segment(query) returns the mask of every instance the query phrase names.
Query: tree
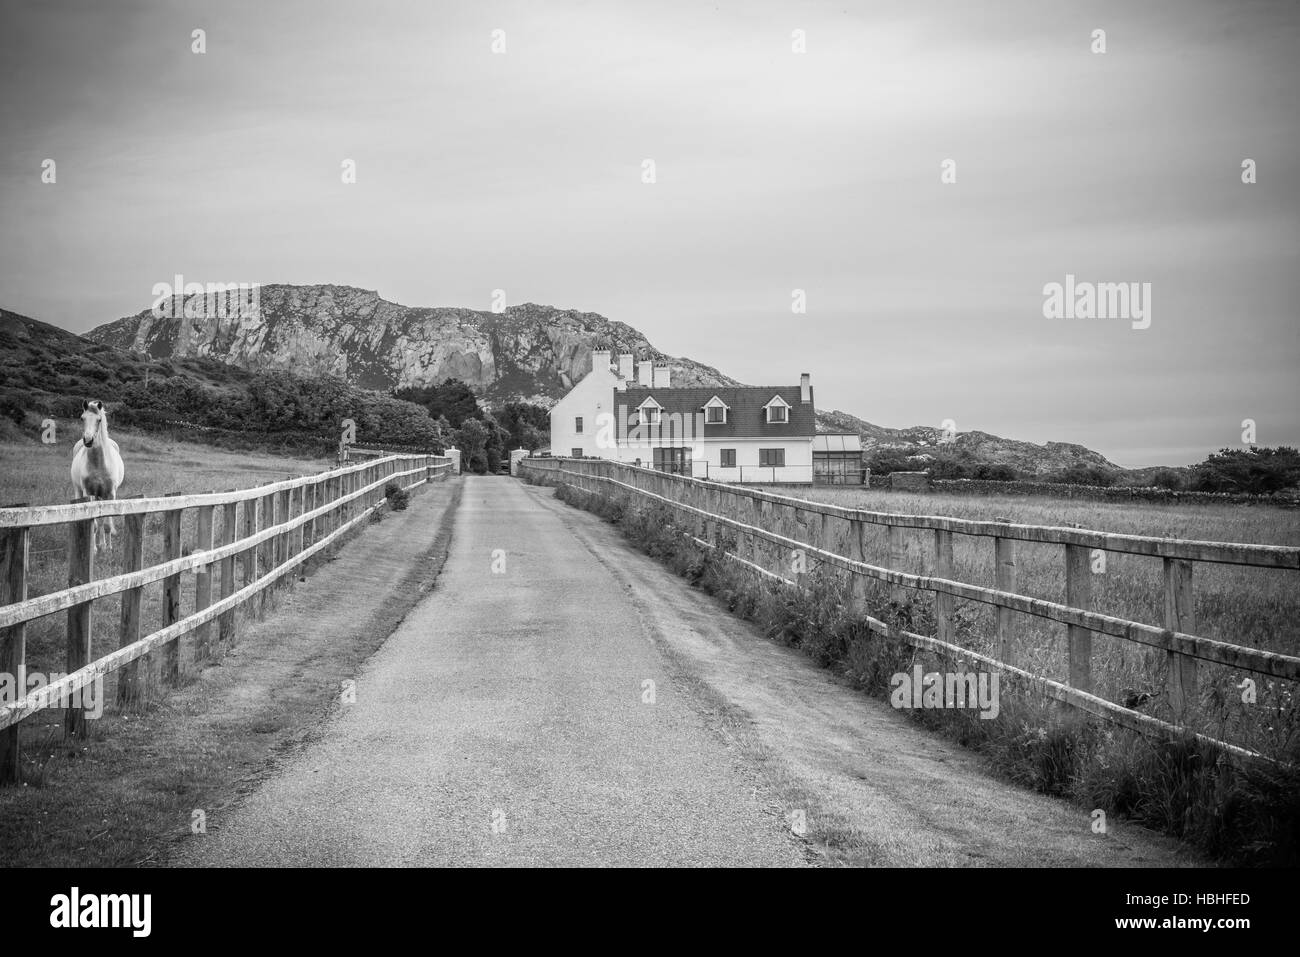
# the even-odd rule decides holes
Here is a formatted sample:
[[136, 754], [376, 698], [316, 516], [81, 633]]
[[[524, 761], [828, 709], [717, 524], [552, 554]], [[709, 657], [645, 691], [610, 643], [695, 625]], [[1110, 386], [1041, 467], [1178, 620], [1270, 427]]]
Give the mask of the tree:
[[1191, 485], [1196, 491], [1231, 492], [1250, 494], [1267, 494], [1296, 486], [1300, 481], [1300, 452], [1291, 447], [1261, 448], [1253, 446], [1249, 449], [1222, 449], [1193, 468]]
[[449, 378], [441, 384], [421, 387], [408, 387], [394, 390], [393, 397], [425, 406], [432, 418], [445, 417], [454, 429], [459, 429], [466, 419], [480, 416], [480, 412], [475, 395], [468, 385], [456, 378]]
[[873, 475], [882, 475], [889, 474], [895, 471], [911, 471], [915, 469], [908, 456], [900, 450], [894, 449], [883, 449], [868, 455], [865, 460], [867, 466]]
[[1150, 475], [1148, 482], [1149, 487], [1161, 488], [1178, 491], [1184, 487], [1184, 478], [1180, 473], [1172, 469], [1166, 468], [1157, 470]]
[[547, 410], [541, 406], [524, 402], [508, 402], [496, 416], [498, 422], [509, 434], [507, 445], [509, 449], [523, 448], [534, 451], [549, 444], [549, 415]]
[[478, 418], [470, 418], [465, 420], [455, 434], [456, 441], [462, 455], [462, 460], [471, 472], [481, 475], [489, 471], [488, 459], [486, 451], [489, 431], [486, 425]]
[[999, 481], [1016, 481], [1020, 479], [1020, 473], [1014, 467], [1004, 463], [982, 463], [975, 467], [975, 477], [982, 480]]
[[484, 451], [488, 471], [495, 472], [499, 470], [503, 460], [508, 461], [510, 435], [497, 421], [495, 417], [489, 413], [483, 413], [478, 417], [485, 427], [486, 433]]

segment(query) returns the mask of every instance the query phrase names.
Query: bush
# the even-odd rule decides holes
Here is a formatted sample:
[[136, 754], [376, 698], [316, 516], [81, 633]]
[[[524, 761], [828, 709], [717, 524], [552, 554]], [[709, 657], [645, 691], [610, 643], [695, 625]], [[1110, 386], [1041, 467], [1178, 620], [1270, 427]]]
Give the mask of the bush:
[[1290, 447], [1268, 448], [1252, 447], [1248, 449], [1222, 449], [1194, 468], [1192, 486], [1197, 491], [1269, 494], [1300, 484], [1300, 452]]
[[898, 450], [887, 449], [873, 453], [865, 458], [866, 465], [871, 471], [872, 475], [886, 475], [896, 471], [911, 471], [916, 469], [909, 456]]
[[385, 497], [390, 508], [397, 511], [404, 510], [408, 507], [409, 501], [409, 492], [394, 482], [388, 482], [384, 488]]
[[0, 400], [0, 416], [9, 419], [19, 426], [23, 426], [25, 421], [25, 409], [21, 404], [11, 397], [7, 396]]
[[1171, 469], [1162, 469], [1153, 473], [1148, 482], [1149, 486], [1177, 491], [1182, 490], [1185, 484], [1184, 480], [1181, 474]]
[[1117, 483], [1117, 474], [1095, 465], [1075, 464], [1065, 469], [1044, 477], [1044, 481], [1057, 484], [1068, 484], [1099, 487], [1109, 487]]

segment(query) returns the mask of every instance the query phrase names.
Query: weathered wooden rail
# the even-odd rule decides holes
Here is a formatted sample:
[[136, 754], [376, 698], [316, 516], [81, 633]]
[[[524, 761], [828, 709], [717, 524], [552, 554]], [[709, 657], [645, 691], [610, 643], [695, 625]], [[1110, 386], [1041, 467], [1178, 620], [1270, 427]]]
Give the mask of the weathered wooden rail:
[[[898, 637], [915, 646], [981, 664], [1024, 678], [1058, 701], [1147, 734], [1182, 734], [1185, 728], [1110, 702], [1092, 693], [1092, 635], [1096, 633], [1163, 650], [1169, 661], [1169, 692], [1173, 713], [1181, 723], [1197, 693], [1198, 661], [1211, 662], [1275, 678], [1300, 681], [1300, 658], [1194, 635], [1192, 608], [1193, 569], [1196, 563], [1214, 563], [1300, 571], [1300, 548], [1159, 538], [1070, 528], [887, 513], [814, 502], [752, 488], [726, 485], [608, 461], [591, 459], [537, 458], [522, 460], [521, 467], [552, 482], [574, 485], [589, 492], [659, 503], [679, 513], [692, 525], [691, 536], [702, 547], [717, 548], [757, 573], [799, 587], [807, 574], [786, 575], [774, 570], [761, 542], [850, 574], [855, 599], [864, 598], [869, 579], [886, 583], [896, 601], [910, 588], [933, 594], [936, 635], [926, 636], [899, 630], [866, 615], [871, 630]], [[1159, 558], [1163, 561], [1164, 625], [1160, 627], [1091, 611], [1091, 559], [1095, 550]], [[1014, 615], [1020, 613], [1067, 625], [1068, 682], [1060, 682], [1026, 671], [1015, 663]], [[1056, 544], [1064, 547], [1066, 596], [1064, 604], [1017, 593], [1017, 542]], [[932, 531], [935, 575], [918, 575], [866, 563], [865, 527], [884, 526], [890, 566], [902, 565], [904, 529]], [[980, 602], [997, 609], [996, 658], [955, 644], [954, 599]], [[991, 589], [954, 580], [953, 534], [993, 538], [996, 586]], [[1224, 742], [1204, 738], [1234, 756], [1257, 758], [1256, 753]], [[717, 531], [730, 528], [738, 540], [734, 552], [725, 548]], [[843, 543], [847, 554], [834, 550]]]
[[[118, 704], [139, 704], [148, 691], [147, 675], [140, 672], [141, 659], [159, 653], [161, 680], [174, 684], [181, 675], [180, 638], [195, 635], [194, 660], [201, 661], [212, 653], [212, 622], [216, 621], [218, 642], [225, 644], [236, 639], [236, 608], [260, 596], [262, 604], [287, 574], [361, 524], [385, 502], [384, 489], [390, 481], [408, 490], [451, 474], [451, 459], [427, 455], [394, 455], [246, 490], [0, 509], [0, 676], [11, 676], [20, 698], [0, 705], [0, 781], [15, 781], [19, 774], [19, 722], [46, 708], [65, 707], [65, 733], [86, 738], [85, 708], [76, 693], [119, 669]], [[67, 676], [26, 693], [26, 624], [61, 611], [67, 614]], [[46, 526], [68, 527], [68, 588], [28, 598], [28, 558], [32, 529]], [[92, 530], [94, 521], [114, 516], [123, 518], [125, 572], [96, 580]], [[118, 649], [92, 660], [92, 611], [95, 600], [122, 595]], [[163, 628], [141, 637], [144, 587], [161, 581]], [[162, 515], [162, 562], [145, 566], [145, 521], [148, 515]], [[195, 512], [195, 541], [187, 554], [182, 543], [182, 518], [187, 509]], [[183, 576], [194, 573], [193, 612], [181, 617]], [[214, 536], [214, 517], [221, 509], [220, 542]]]

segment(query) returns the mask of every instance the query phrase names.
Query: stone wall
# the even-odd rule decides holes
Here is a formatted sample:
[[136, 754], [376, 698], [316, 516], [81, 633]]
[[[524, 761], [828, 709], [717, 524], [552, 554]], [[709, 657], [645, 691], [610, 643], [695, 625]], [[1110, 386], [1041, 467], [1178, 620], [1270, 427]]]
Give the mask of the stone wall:
[[1102, 501], [1213, 504], [1261, 504], [1295, 508], [1299, 504], [1294, 497], [1276, 496], [1256, 496], [1240, 494], [1176, 491], [1158, 488], [1121, 486], [1105, 487], [1022, 481], [1003, 481], [955, 479], [951, 480], [931, 480], [929, 487], [931, 491], [955, 494], [988, 495], [992, 494], [1038, 496]]
[[931, 482], [928, 471], [912, 471], [904, 472], [896, 471], [889, 475], [889, 486], [894, 489], [917, 491], [925, 491], [929, 489]]

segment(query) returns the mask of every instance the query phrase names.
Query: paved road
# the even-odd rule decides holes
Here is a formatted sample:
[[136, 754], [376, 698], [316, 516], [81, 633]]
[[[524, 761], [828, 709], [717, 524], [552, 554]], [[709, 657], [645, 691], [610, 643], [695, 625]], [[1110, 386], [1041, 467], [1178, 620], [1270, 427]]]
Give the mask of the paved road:
[[[565, 525], [580, 514], [540, 506], [536, 492], [510, 479], [467, 477], [447, 562], [436, 585], [356, 678], [356, 704], [345, 705], [322, 737], [223, 819], [209, 818], [209, 833], [186, 840], [175, 863], [210, 865], [801, 865], [807, 855], [756, 767], [710, 725], [714, 717], [673, 679], [673, 664], [648, 636], [641, 614], [603, 563]], [[654, 703], [647, 701], [647, 681], [654, 681]]]
[[[772, 644], [656, 561], [629, 549], [613, 526], [555, 500], [551, 491], [504, 478], [466, 477], [448, 559], [437, 583], [357, 676], [356, 702], [344, 707], [317, 740], [233, 810], [209, 818], [209, 834], [187, 839], [175, 863], [206, 865], [798, 865], [809, 863], [922, 866], [1191, 864], [1174, 842], [1113, 823], [1105, 836], [1093, 834], [1088, 810], [1011, 786], [987, 771], [976, 755], [922, 729], [885, 703], [851, 690], [797, 652]], [[790, 833], [792, 813], [808, 824], [803, 841]], [[654, 682], [655, 703], [643, 701], [646, 680]]]

